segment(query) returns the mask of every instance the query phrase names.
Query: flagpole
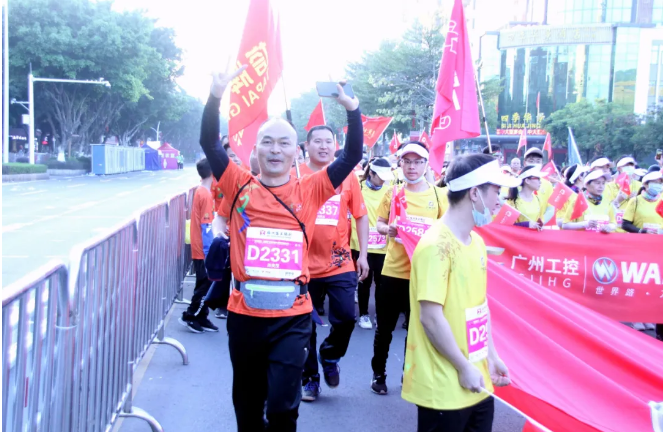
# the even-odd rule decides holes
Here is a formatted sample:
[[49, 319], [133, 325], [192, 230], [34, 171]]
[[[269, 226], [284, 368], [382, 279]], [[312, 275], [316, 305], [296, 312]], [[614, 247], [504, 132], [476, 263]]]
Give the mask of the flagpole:
[[[478, 95], [480, 101], [483, 118], [484, 125], [485, 127], [487, 140], [490, 154], [492, 153], [492, 147], [489, 132], [486, 116], [483, 99], [480, 88], [478, 79], [474, 68], [474, 79], [476, 84]], [[482, 68], [482, 62], [480, 66]]]
[[[293, 125], [292, 120], [291, 112], [289, 108], [287, 93], [285, 83], [285, 79], [283, 69], [281, 79], [283, 91], [287, 119], [290, 124]], [[297, 178], [299, 179], [301, 177], [299, 167], [297, 160], [297, 156], [296, 158], [295, 169]], [[302, 151], [297, 141], [296, 144], [298, 152]]]

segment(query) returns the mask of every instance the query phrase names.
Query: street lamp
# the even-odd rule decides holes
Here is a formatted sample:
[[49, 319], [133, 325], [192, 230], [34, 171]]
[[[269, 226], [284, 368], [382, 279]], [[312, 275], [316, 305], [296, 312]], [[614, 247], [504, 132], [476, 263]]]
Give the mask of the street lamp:
[[29, 130], [28, 142], [29, 146], [29, 164], [35, 164], [34, 155], [34, 114], [35, 110], [34, 101], [34, 93], [33, 86], [34, 82], [46, 82], [65, 83], [88, 84], [103, 85], [110, 88], [111, 84], [103, 78], [99, 78], [98, 80], [76, 80], [66, 79], [44, 78], [34, 77], [31, 69], [28, 78]]

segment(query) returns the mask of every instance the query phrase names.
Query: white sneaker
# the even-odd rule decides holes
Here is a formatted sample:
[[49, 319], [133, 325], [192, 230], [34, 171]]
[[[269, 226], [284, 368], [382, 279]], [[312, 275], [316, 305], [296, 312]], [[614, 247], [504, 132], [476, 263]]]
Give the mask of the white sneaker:
[[364, 315], [360, 317], [359, 322], [359, 326], [364, 329], [371, 329], [373, 328], [369, 315]]

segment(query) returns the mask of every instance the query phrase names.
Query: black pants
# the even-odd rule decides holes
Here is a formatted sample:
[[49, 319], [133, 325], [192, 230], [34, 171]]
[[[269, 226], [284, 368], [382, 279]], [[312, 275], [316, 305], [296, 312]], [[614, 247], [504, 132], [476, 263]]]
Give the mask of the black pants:
[[[377, 288], [375, 292], [376, 312], [377, 323], [374, 341], [374, 355], [372, 359], [372, 368], [375, 375], [380, 375], [385, 373], [389, 350], [392, 339], [392, 334], [396, 326], [400, 313], [404, 312], [408, 319], [410, 309], [409, 304], [409, 280], [390, 277], [383, 275], [380, 289]], [[406, 351], [406, 337], [405, 339], [405, 353]]]
[[[311, 279], [308, 287], [315, 307], [322, 306], [315, 304], [323, 298], [322, 293], [326, 293], [329, 298], [329, 320], [331, 327], [329, 335], [322, 343], [319, 349], [320, 356], [323, 360], [336, 361], [345, 355], [356, 323], [354, 294], [358, 281], [356, 272], [348, 272], [333, 276], [322, 278]], [[309, 352], [304, 370], [303, 379], [308, 379], [318, 374], [316, 323], [312, 322], [312, 333], [310, 339]]]
[[[367, 257], [369, 268], [369, 272], [367, 278], [359, 283], [358, 288], [358, 300], [359, 314], [360, 316], [369, 315], [369, 303], [372, 281], [375, 285], [375, 302], [376, 300], [376, 292], [380, 289], [382, 276], [381, 275], [385, 259], [385, 254], [368, 253]], [[356, 262], [359, 256], [359, 251], [352, 250], [353, 258]]]
[[[301, 380], [303, 368], [307, 354], [311, 328], [311, 314], [279, 318], [261, 318], [229, 312], [227, 326], [229, 337], [229, 349], [233, 370], [233, 386], [232, 395], [237, 422], [238, 432], [287, 432], [296, 431], [299, 405], [301, 401]], [[266, 408], [267, 425], [264, 419], [264, 408]]]
[[196, 277], [196, 283], [192, 297], [191, 302], [183, 316], [186, 319], [206, 319], [208, 315], [208, 307], [204, 305], [203, 300], [209, 290], [212, 283], [208, 278], [205, 267], [204, 260], [194, 259], [193, 262], [193, 267]]
[[494, 414], [494, 401], [493, 397], [489, 397], [476, 405], [459, 410], [435, 410], [418, 406], [418, 427], [417, 432], [491, 432]]

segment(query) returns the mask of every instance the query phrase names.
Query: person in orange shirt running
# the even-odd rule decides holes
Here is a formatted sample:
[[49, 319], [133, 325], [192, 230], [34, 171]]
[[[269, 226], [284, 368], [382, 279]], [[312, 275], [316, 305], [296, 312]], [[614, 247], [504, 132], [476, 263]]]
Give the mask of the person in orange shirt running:
[[[345, 179], [335, 195], [318, 210], [310, 253], [309, 269], [311, 278], [309, 287], [315, 308], [322, 308], [325, 294], [330, 298], [329, 320], [331, 327], [329, 336], [323, 341], [319, 349], [318, 360], [322, 366], [325, 381], [329, 387], [334, 388], [339, 385], [340, 375], [339, 361], [345, 354], [356, 322], [354, 297], [359, 278], [364, 279], [367, 275], [369, 267], [367, 261], [367, 244], [369, 229], [367, 213], [359, 184], [353, 172]], [[322, 171], [333, 161], [335, 150], [334, 133], [330, 127], [324, 125], [311, 128], [307, 136], [306, 148], [309, 155], [309, 162], [299, 166], [300, 175], [307, 176]], [[317, 342], [316, 323], [313, 323], [309, 351], [303, 374], [303, 401], [315, 401], [320, 393], [320, 378], [317, 359]], [[349, 244], [349, 224], [347, 218], [348, 211], [355, 218], [358, 229], [360, 254], [357, 261], [358, 271], [356, 272]]]
[[197, 170], [201, 179], [201, 184], [196, 190], [193, 198], [190, 231], [193, 266], [196, 277], [196, 282], [191, 302], [187, 309], [179, 319], [180, 323], [195, 333], [203, 333], [204, 331], [217, 332], [218, 328], [208, 320], [208, 307], [204, 305], [203, 300], [211, 285], [206, 270], [204, 261], [213, 238], [212, 232], [213, 210], [213, 198], [211, 192], [211, 187], [213, 180], [212, 172], [209, 161], [205, 158], [196, 163]]
[[347, 96], [339, 84], [337, 102], [347, 110], [348, 131], [344, 154], [325, 169], [299, 179], [289, 174], [298, 150], [297, 133], [291, 124], [280, 118], [270, 119], [259, 127], [255, 149], [260, 171], [260, 178], [230, 162], [219, 140], [219, 109], [222, 96], [228, 84], [244, 70], [244, 66], [233, 73], [214, 74], [211, 92], [203, 113], [200, 143], [226, 199], [230, 200], [229, 213], [230, 260], [235, 283], [229, 300], [227, 328], [233, 375], [232, 395], [239, 432], [274, 431], [296, 431], [299, 405], [301, 400], [301, 379], [312, 329], [312, 302], [308, 292], [310, 250], [318, 209], [332, 196], [362, 157], [363, 131], [358, 99]]

